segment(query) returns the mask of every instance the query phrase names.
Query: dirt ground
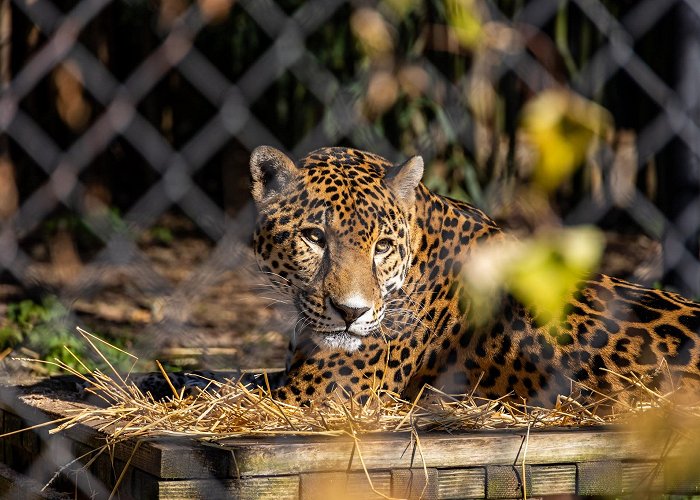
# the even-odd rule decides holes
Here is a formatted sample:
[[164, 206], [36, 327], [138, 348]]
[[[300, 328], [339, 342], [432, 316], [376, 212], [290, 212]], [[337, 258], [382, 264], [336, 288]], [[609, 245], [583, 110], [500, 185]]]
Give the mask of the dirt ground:
[[[217, 244], [198, 232], [188, 219], [169, 216], [159, 222], [157, 227], [166, 227], [173, 236], [166, 241], [154, 237], [151, 230], [139, 236], [131, 258], [121, 265], [113, 253], [98, 252], [89, 260], [75, 253], [70, 262], [56, 258], [57, 252], [49, 248], [41, 248], [44, 242], [36, 242], [27, 251], [35, 260], [26, 271], [31, 281], [24, 286], [0, 283], [0, 317], [4, 317], [7, 304], [48, 291], [53, 291], [74, 314], [64, 320], [71, 331], [77, 325], [95, 332], [125, 341], [129, 351], [143, 359], [156, 359], [189, 368], [205, 367], [215, 369], [235, 367], [246, 368], [275, 367], [282, 365], [289, 332], [293, 328], [294, 316], [289, 305], [281, 303], [265, 287], [263, 277], [257, 274], [251, 251], [244, 236], [222, 238]], [[601, 271], [648, 284], [660, 279], [661, 251], [658, 243], [645, 236], [606, 233], [607, 245]]]

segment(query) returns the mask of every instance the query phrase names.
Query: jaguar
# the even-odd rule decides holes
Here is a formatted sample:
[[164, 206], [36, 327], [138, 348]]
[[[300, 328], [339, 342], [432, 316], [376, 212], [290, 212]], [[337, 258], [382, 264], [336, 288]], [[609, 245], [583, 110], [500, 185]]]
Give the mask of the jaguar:
[[396, 166], [378, 155], [349, 148], [322, 148], [295, 162], [276, 148], [260, 146], [251, 155], [252, 194], [259, 214], [254, 235], [254, 250], [260, 270], [295, 307], [299, 317], [285, 372], [276, 391], [277, 398], [301, 403], [335, 393], [360, 394], [377, 387], [413, 399], [425, 384], [453, 393], [469, 393], [492, 399], [507, 396], [550, 407], [559, 395], [571, 393], [572, 383], [600, 395], [621, 391], [628, 382], [618, 375], [661, 378], [660, 365], [673, 382], [696, 390], [700, 384], [700, 304], [669, 292], [645, 288], [604, 274], [584, 280], [573, 289], [560, 317], [542, 321], [533, 310], [505, 292], [491, 314], [479, 314], [463, 276], [463, 268], [475, 249], [504, 239], [504, 231], [489, 217], [475, 206], [430, 192], [421, 181], [425, 165], [418, 155]]
[[508, 238], [502, 229], [482, 211], [472, 205], [433, 193], [421, 182], [424, 166], [420, 155], [396, 165], [375, 154], [345, 147], [332, 147], [315, 150], [296, 162], [277, 149], [261, 145], [250, 155], [252, 194], [258, 213], [252, 244], [259, 268], [279, 294], [296, 308], [297, 318], [285, 368], [273, 392], [279, 400], [301, 404], [338, 394], [366, 399], [369, 390], [390, 391], [408, 399], [415, 398], [426, 384], [446, 392], [495, 399], [505, 397], [541, 406], [554, 406], [559, 395], [568, 395], [577, 386], [589, 397], [602, 397], [623, 390], [632, 377], [645, 377], [649, 384], [669, 384], [696, 392], [700, 387], [700, 304], [674, 293], [646, 288], [604, 274], [586, 278], [572, 289], [560, 316], [541, 320], [535, 311], [506, 292], [494, 299], [490, 313], [484, 313], [464, 282], [464, 268], [476, 250]]

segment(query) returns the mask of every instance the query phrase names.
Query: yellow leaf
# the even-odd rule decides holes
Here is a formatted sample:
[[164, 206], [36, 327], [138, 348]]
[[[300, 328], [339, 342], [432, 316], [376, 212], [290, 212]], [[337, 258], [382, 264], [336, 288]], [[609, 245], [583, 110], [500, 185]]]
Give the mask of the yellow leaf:
[[518, 300], [530, 308], [539, 312], [538, 319], [543, 323], [561, 317], [563, 310], [578, 282], [585, 278], [597, 265], [602, 252], [603, 240], [598, 230], [588, 227], [564, 229], [555, 233], [545, 234], [525, 245], [521, 254], [512, 261], [506, 270], [505, 285]]
[[477, 0], [449, 0], [446, 2], [448, 22], [459, 42], [464, 46], [470, 48], [475, 48], [481, 41], [483, 34], [483, 22], [477, 4]]
[[573, 173], [576, 168], [582, 164], [594, 140], [606, 134], [612, 127], [613, 120], [608, 111], [595, 103], [565, 90], [547, 90], [528, 102], [523, 111], [522, 128], [538, 155], [533, 178], [535, 185], [546, 191], [554, 190]]
[[465, 271], [466, 285], [474, 310], [479, 313], [476, 317], [488, 318], [502, 291], [508, 291], [527, 308], [538, 312], [537, 319], [543, 323], [560, 317], [577, 284], [596, 268], [602, 252], [603, 240], [599, 230], [591, 227], [580, 227], [550, 231], [529, 240], [522, 241], [508, 240], [483, 247], [476, 251]]

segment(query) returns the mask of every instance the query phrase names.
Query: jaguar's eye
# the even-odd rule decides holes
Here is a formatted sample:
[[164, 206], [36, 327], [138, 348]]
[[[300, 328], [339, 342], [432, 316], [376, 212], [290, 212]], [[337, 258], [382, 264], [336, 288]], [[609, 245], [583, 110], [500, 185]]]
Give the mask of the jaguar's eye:
[[326, 239], [325, 238], [325, 234], [323, 230], [319, 228], [304, 228], [301, 232], [303, 238], [308, 242], [322, 248], [325, 246]]
[[375, 245], [375, 255], [386, 254], [391, 250], [392, 246], [392, 242], [389, 238], [385, 238], [377, 241]]

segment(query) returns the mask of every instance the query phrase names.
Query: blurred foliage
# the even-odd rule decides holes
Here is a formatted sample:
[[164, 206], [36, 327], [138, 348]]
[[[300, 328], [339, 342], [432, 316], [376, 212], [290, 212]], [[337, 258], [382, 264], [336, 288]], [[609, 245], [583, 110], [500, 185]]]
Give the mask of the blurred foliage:
[[174, 240], [174, 236], [172, 231], [170, 228], [162, 226], [154, 226], [149, 230], [152, 238], [157, 242], [162, 245], [167, 246], [172, 244]]
[[555, 190], [573, 173], [574, 169], [582, 164], [595, 139], [602, 139], [612, 131], [612, 117], [605, 109], [572, 93], [559, 90], [543, 92], [528, 102], [524, 109], [522, 126], [527, 137], [534, 147], [537, 154], [533, 177], [536, 186], [547, 191]]
[[446, 5], [449, 26], [454, 30], [454, 34], [462, 45], [471, 48], [476, 48], [483, 36], [483, 26], [482, 17], [479, 12], [479, 4], [478, 0], [447, 0]]
[[476, 312], [475, 320], [487, 320], [500, 302], [499, 297], [505, 292], [510, 293], [532, 311], [536, 311], [535, 320], [541, 325], [561, 318], [563, 311], [578, 283], [595, 270], [602, 254], [604, 240], [601, 232], [593, 227], [551, 229], [542, 232], [527, 240], [501, 240], [478, 247], [465, 270], [467, 290]]
[[518, 252], [516, 257], [504, 268], [505, 285], [519, 301], [540, 312], [534, 319], [542, 325], [554, 319], [558, 320], [562, 315], [563, 310], [577, 284], [597, 268], [601, 256], [604, 243], [603, 236], [597, 229], [590, 227], [577, 227], [539, 236], [526, 243]]
[[66, 230], [75, 235], [80, 243], [93, 244], [99, 239], [97, 226], [101, 225], [109, 228], [110, 231], [119, 232], [128, 232], [128, 227], [121, 216], [120, 211], [117, 207], [105, 207], [98, 213], [89, 213], [84, 218], [74, 213], [66, 213], [59, 216], [47, 218], [42, 227], [47, 238], [61, 230]]
[[[425, 184], [439, 193], [473, 202], [506, 221], [519, 217], [503, 208], [519, 194], [513, 187], [531, 179], [545, 200], [531, 206], [557, 205], [550, 211], [560, 213], [563, 196], [570, 207], [597, 188], [602, 197], [602, 162], [591, 161], [597, 148], [614, 156], [615, 125], [629, 130], [632, 144], [638, 130], [658, 114], [658, 105], [623, 72], [608, 74], [590, 70], [593, 56], [609, 43], [608, 27], [593, 22], [577, 2], [559, 1], [554, 15], [533, 25], [521, 21], [532, 2], [521, 0], [385, 0], [367, 3], [344, 3], [304, 39], [305, 56], [255, 89], [256, 78], [281, 42], [262, 28], [244, 6], [228, 0], [133, 1], [112, 3], [81, 32], [80, 43], [98, 57], [118, 80], [125, 81], [159, 45], [182, 13], [195, 3], [213, 21], [195, 35], [194, 46], [226, 78], [244, 89], [252, 114], [288, 149], [318, 145], [308, 137], [323, 129], [333, 144], [361, 146], [389, 156], [423, 154], [426, 160]], [[106, 207], [119, 207], [108, 212], [64, 222], [72, 230], [99, 244], [94, 235], [127, 230], [119, 216], [152, 187], [160, 176], [128, 142], [118, 137], [80, 176]], [[20, 106], [64, 149], [68, 149], [105, 111], [83, 86], [84, 68], [70, 57], [24, 98]], [[183, 148], [220, 110], [175, 66], [138, 104], [138, 110], [177, 151]], [[222, 182], [222, 169], [229, 170], [225, 179], [247, 179], [248, 146], [231, 139], [195, 174], [194, 181], [214, 200], [244, 199], [247, 183]], [[18, 12], [13, 27], [13, 74], [17, 74], [35, 51], [37, 42], [30, 42], [35, 27]], [[658, 50], [665, 18], [634, 41], [634, 52], [655, 71], [665, 66]], [[18, 184], [24, 200], [46, 177], [20, 149], [15, 147], [18, 159]], [[658, 162], [644, 175], [633, 157], [631, 187], [643, 190], [664, 167]], [[310, 4], [301, 0], [280, 0], [266, 6], [272, 17], [277, 9], [292, 17]], [[624, 19], [636, 3], [601, 0], [600, 5], [618, 19]], [[156, 227], [150, 235], [165, 246], [173, 240], [168, 231]], [[334, 101], [338, 97], [352, 105], [350, 112], [334, 114]], [[79, 0], [61, 0], [62, 9], [68, 11]], [[318, 66], [318, 78], [307, 70], [310, 62]], [[237, 191], [224, 197], [224, 190]]]
[[[372, 146], [372, 133], [387, 139], [395, 151], [377, 151], [386, 155], [423, 153], [428, 161], [426, 182], [441, 193], [483, 204], [494, 185], [529, 172], [521, 170], [517, 138], [522, 108], [533, 95], [575, 80], [597, 50], [607, 39], [573, 2], [561, 2], [556, 16], [538, 28], [512, 24], [529, 4], [521, 0], [495, 0], [498, 13], [484, 0], [417, 1], [413, 0], [385, 0], [367, 4], [345, 4], [303, 41], [310, 56], [338, 82], [310, 90], [314, 84], [291, 67], [258, 92], [250, 103], [253, 114], [290, 150], [320, 125], [330, 133], [337, 126], [330, 102], [321, 102], [342, 92], [353, 99], [361, 120], [334, 143]], [[124, 80], [152, 53], [190, 1], [150, 2], [138, 1], [113, 3], [82, 32], [80, 42], [98, 56], [117, 79]], [[195, 46], [233, 83], [249, 78], [275, 42], [240, 5], [226, 0], [200, 0], [197, 4], [213, 21], [195, 36]], [[65, 149], [102, 115], [102, 108], [82, 86], [83, 68], [70, 58], [24, 99], [22, 107]], [[174, 68], [138, 104], [139, 111], [176, 148], [182, 148], [219, 110]], [[105, 184], [112, 197], [106, 204], [126, 209], [159, 177], [127, 142], [118, 138], [84, 175]], [[215, 199], [222, 199], [221, 166], [227, 161], [245, 179], [247, 148], [233, 139], [198, 173], [198, 180]], [[18, 12], [13, 35], [13, 73], [18, 71], [35, 49], [21, 34], [33, 32], [31, 25]], [[514, 54], [527, 54], [543, 74], [536, 85], [502, 63]], [[44, 177], [36, 167], [19, 169], [20, 192], [26, 196]], [[606, 105], [617, 102], [608, 89], [618, 88], [615, 76], [594, 96], [585, 96]], [[280, 0], [274, 5], [290, 16], [306, 4], [301, 0]], [[564, 170], [571, 171], [586, 159], [579, 154], [572, 155]], [[604, 6], [620, 16], [626, 8], [605, 0]], [[77, 0], [61, 0], [66, 11]]]
[[[425, 185], [442, 194], [470, 201], [505, 219], [513, 215], [498, 210], [519, 194], [513, 187], [530, 178], [542, 199], [528, 206], [548, 208], [564, 188], [572, 204], [591, 189], [595, 168], [581, 169], [597, 146], [610, 142], [614, 133], [611, 109], [629, 95], [617, 75], [596, 83], [597, 75], [585, 70], [595, 52], [609, 40], [575, 2], [560, 1], [554, 17], [535, 27], [518, 22], [530, 2], [519, 0], [427, 0], [386, 0], [368, 3], [345, 3], [304, 40], [307, 54], [321, 70], [319, 78], [293, 65], [256, 90], [250, 84], [278, 41], [265, 31], [243, 6], [226, 0], [199, 0], [195, 3], [213, 21], [197, 34], [193, 44], [231, 83], [245, 82], [252, 114], [288, 149], [293, 150], [320, 126], [335, 144], [371, 147], [379, 136], [391, 145], [379, 154], [423, 154], [426, 160]], [[118, 138], [81, 176], [100, 203], [86, 204], [85, 215], [59, 218], [45, 226], [50, 234], [63, 227], [78, 236], [79, 247], [100, 246], [99, 235], [129, 231], [119, 215], [152, 187], [159, 176], [125, 140]], [[97, 55], [115, 77], [123, 82], [155, 50], [193, 1], [135, 2], [114, 2], [81, 33], [80, 43]], [[22, 106], [64, 149], [73, 144], [102, 113], [102, 108], [83, 87], [84, 68], [69, 58], [22, 101]], [[138, 109], [175, 149], [181, 149], [220, 111], [175, 67], [138, 104]], [[503, 280], [527, 302], [529, 293], [552, 309], [573, 276], [591, 265], [587, 256], [570, 257], [560, 240], [568, 236], [531, 241], [519, 260], [533, 267], [531, 273], [513, 263]], [[244, 198], [245, 181], [231, 188], [220, 181], [223, 167], [246, 179], [248, 148], [233, 139], [203, 166], [194, 179], [214, 200]], [[19, 12], [13, 30], [14, 73], [25, 64], [33, 49], [20, 34], [33, 32]], [[45, 177], [39, 168], [18, 168], [20, 190], [26, 197]], [[302, 0], [280, 0], [265, 7], [292, 15], [309, 5]], [[349, 97], [355, 112], [334, 116], [333, 98]], [[169, 245], [174, 237], [168, 228], [154, 227], [149, 235], [160, 244]], [[607, 0], [601, 4], [620, 19], [632, 6]], [[635, 48], [643, 59], [651, 49], [642, 37]], [[595, 95], [577, 95], [576, 88], [594, 89]], [[60, 0], [66, 11], [79, 0]], [[586, 86], [576, 86], [581, 75], [587, 75]], [[622, 125], [633, 129], [635, 121], [625, 118]], [[240, 190], [233, 196], [222, 196], [225, 189]], [[634, 104], [637, 109], [645, 108], [645, 97]], [[338, 120], [357, 119], [350, 127]], [[546, 220], [542, 214], [535, 213], [531, 219]], [[542, 282], [554, 283], [542, 291]], [[335, 129], [347, 130], [336, 137]]]
[[[69, 349], [84, 363], [88, 361], [90, 351], [84, 340], [78, 336], [74, 329], [74, 321], [69, 320], [69, 311], [53, 296], [47, 296], [39, 302], [26, 300], [8, 305], [4, 323], [0, 330], [0, 350], [11, 349], [19, 356], [24, 357], [29, 356], [48, 361], [59, 360], [79, 371], [84, 372], [84, 366], [70, 354]], [[129, 368], [128, 357], [116, 350], [110, 350], [110, 362], [121, 368]], [[53, 374], [60, 369], [52, 364], [45, 364], [46, 371]], [[99, 361], [94, 366], [105, 367], [104, 362]], [[114, 340], [109, 341], [114, 344]]]

